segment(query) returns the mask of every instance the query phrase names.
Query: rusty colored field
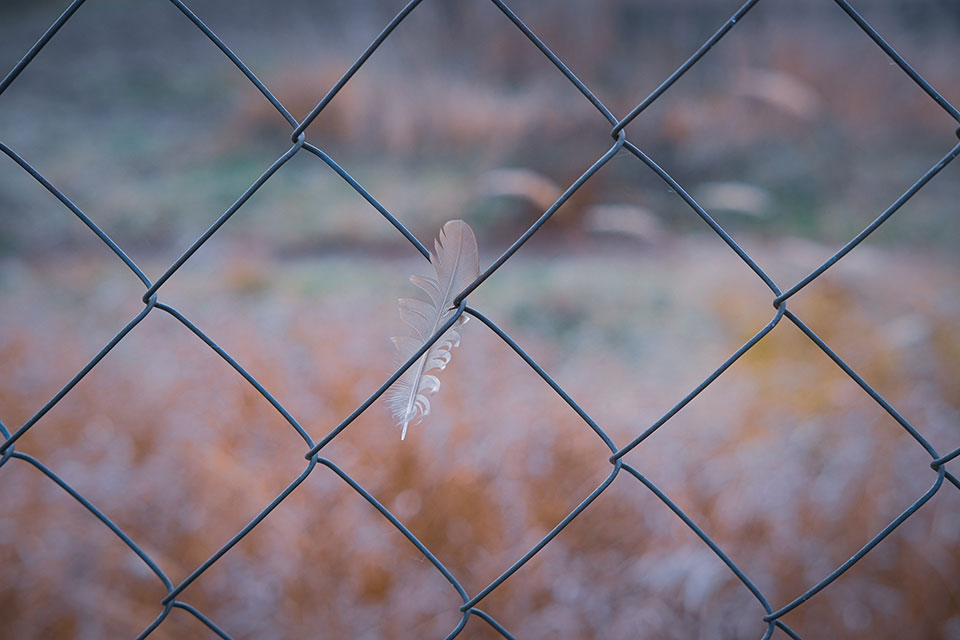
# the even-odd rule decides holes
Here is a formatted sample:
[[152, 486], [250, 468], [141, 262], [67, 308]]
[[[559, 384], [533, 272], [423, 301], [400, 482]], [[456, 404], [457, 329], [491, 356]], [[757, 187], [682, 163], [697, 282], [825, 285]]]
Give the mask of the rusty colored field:
[[[797, 330], [785, 322], [628, 458], [715, 539], [777, 606], [788, 602], [840, 564], [927, 489], [935, 478], [921, 448]], [[177, 582], [186, 576], [304, 470], [304, 442], [248, 384], [172, 318], [156, 310], [16, 445], [52, 468], [124, 529]], [[379, 400], [323, 452], [392, 511], [476, 594], [579, 503], [610, 473], [605, 446], [496, 335], [470, 322], [429, 417], [403, 441]], [[508, 330], [621, 445], [647, 427], [771, 317], [769, 301], [749, 271], [712, 242], [676, 240], [670, 251], [642, 252], [619, 245], [602, 258], [585, 253], [558, 260], [534, 252], [511, 263], [476, 293], [475, 305]], [[434, 638], [455, 627], [460, 599], [443, 577], [365, 501], [327, 468], [319, 467], [280, 507], [181, 596], [237, 638]], [[343, 258], [287, 262], [227, 253], [191, 264], [164, 289], [165, 297], [250, 370], [318, 440], [352, 410], [393, 371], [389, 336], [398, 331], [395, 298], [413, 293], [403, 274], [424, 268], [418, 261]], [[623, 473], [603, 495], [527, 565], [481, 604], [519, 638], [742, 638], [762, 635], [762, 609], [719, 560], [654, 495]], [[960, 443], [960, 340], [957, 329], [956, 269], [941, 262], [863, 248], [791, 302], [791, 307], [944, 452]], [[15, 459], [0, 469], [0, 565], [0, 638], [132, 638], [157, 615], [164, 588], [132, 553], [68, 495], [28, 465]], [[5, 311], [0, 328], [0, 405], [6, 426], [19, 427], [138, 309], [136, 282], [110, 263], [66, 258], [41, 265], [7, 261], [0, 282]], [[949, 486], [831, 587], [785, 618], [805, 638], [955, 638], [960, 632], [960, 492]], [[760, 257], [789, 280], [825, 248], [795, 243], [764, 247]], [[153, 638], [213, 637], [194, 618], [175, 609]], [[462, 638], [495, 637], [481, 621], [471, 620]]]

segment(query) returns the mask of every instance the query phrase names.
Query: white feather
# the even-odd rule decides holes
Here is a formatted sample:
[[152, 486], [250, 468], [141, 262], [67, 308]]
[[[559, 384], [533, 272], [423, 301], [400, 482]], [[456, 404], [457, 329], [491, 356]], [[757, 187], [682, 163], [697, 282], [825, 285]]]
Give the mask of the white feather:
[[[454, 313], [453, 301], [460, 292], [475, 280], [479, 273], [478, 250], [475, 236], [468, 224], [460, 219], [445, 223], [435, 243], [435, 251], [430, 254], [430, 260], [436, 272], [436, 278], [412, 276], [410, 281], [428, 294], [430, 302], [412, 298], [399, 298], [400, 318], [413, 329], [415, 336], [401, 336], [392, 338], [396, 348], [397, 363], [402, 364], [415, 354], [423, 345]], [[452, 349], [459, 345], [461, 327], [468, 319], [463, 315], [391, 386], [386, 396], [386, 401], [398, 425], [402, 426], [401, 439], [405, 438], [408, 425], [415, 420], [417, 425], [430, 411], [430, 403], [427, 396], [439, 390], [440, 381], [432, 372], [439, 372], [450, 362]]]

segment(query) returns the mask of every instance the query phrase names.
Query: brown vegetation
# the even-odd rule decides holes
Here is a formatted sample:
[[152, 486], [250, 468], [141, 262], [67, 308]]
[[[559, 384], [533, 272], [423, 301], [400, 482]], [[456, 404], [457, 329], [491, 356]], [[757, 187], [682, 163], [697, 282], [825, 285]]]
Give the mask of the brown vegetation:
[[[775, 606], [796, 597], [848, 557], [927, 489], [935, 478], [921, 449], [794, 327], [784, 324], [627, 459], [678, 503], [760, 587]], [[305, 468], [305, 443], [249, 385], [175, 320], [156, 310], [19, 443], [105, 512], [178, 582], [234, 534]], [[323, 452], [390, 508], [473, 594], [483, 588], [576, 506], [611, 471], [603, 444], [510, 350], [478, 323], [470, 323], [429, 418], [402, 441], [380, 401]], [[319, 466], [281, 506], [182, 595], [236, 637], [441, 637], [457, 623], [459, 599], [450, 585], [384, 518], [326, 467]], [[526, 566], [481, 603], [520, 638], [554, 637], [731, 638], [760, 636], [762, 609], [712, 553], [639, 482], [623, 473], [604, 494]], [[274, 286], [253, 293], [226, 263], [201, 282], [241, 283], [211, 295], [201, 284], [178, 294], [178, 306], [242, 363], [318, 438], [352, 410], [390, 372], [391, 297], [341, 289], [310, 297], [292, 272], [278, 278], [277, 265], [259, 264]], [[23, 461], [13, 459], [1, 471], [10, 490], [2, 495], [4, 637], [96, 638], [135, 636], [158, 612], [163, 586], [127, 548], [71, 498]], [[956, 275], [914, 268], [882, 271], [893, 283], [872, 292], [856, 268], [813, 287], [796, 301], [796, 310], [943, 450], [956, 445], [957, 396], [942, 385], [956, 378], [958, 341], [935, 287]], [[948, 638], [956, 631], [959, 492], [949, 486], [845, 576], [785, 619], [805, 637]], [[585, 348], [512, 319], [513, 293], [500, 289], [485, 308], [527, 347], [622, 445], [714, 367], [713, 355], [684, 354], [684, 330], [645, 320], [636, 335], [655, 334], [675, 357], [637, 362], [629, 349], [605, 341], [602, 322]], [[92, 347], [66, 315], [5, 323], [0, 348], [7, 372], [0, 393], [8, 425], [24, 421], [89, 355]], [[686, 263], [663, 266], [631, 262], [652, 280], [636, 284], [639, 309], [675, 276], [714, 294], [695, 303], [723, 325], [709, 354], [730, 350], [765, 322], [757, 304], [729, 276]], [[154, 634], [157, 638], [201, 637], [204, 631], [190, 615], [176, 610]], [[676, 325], [686, 322], [684, 293], [660, 303]], [[86, 309], [106, 324], [122, 323], [120, 307]], [[29, 310], [34, 291], [6, 292], [19, 309]], [[482, 621], [472, 620], [464, 637], [494, 637]], [[922, 273], [934, 277], [929, 288], [898, 289]], [[532, 302], [554, 308], [549, 280]], [[600, 307], [579, 321], [593, 324], [616, 308]], [[317, 262], [316, 273], [341, 267]], [[568, 288], [582, 286], [557, 273]]]

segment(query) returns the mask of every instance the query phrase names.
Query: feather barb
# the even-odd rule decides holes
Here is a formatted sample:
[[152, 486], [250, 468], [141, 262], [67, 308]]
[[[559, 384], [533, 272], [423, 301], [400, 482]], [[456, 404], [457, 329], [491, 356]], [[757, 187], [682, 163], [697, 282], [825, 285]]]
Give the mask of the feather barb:
[[[429, 295], [429, 301], [413, 298], [402, 298], [398, 300], [401, 319], [413, 330], [414, 336], [393, 337], [398, 365], [406, 362], [454, 313], [453, 301], [459, 293], [475, 280], [479, 274], [478, 250], [475, 236], [469, 225], [460, 219], [445, 223], [429, 257], [436, 273], [435, 277], [411, 276], [410, 281]], [[431, 411], [428, 397], [439, 389], [440, 382], [435, 374], [444, 369], [451, 359], [451, 350], [459, 345], [461, 328], [468, 318], [463, 314], [391, 387], [386, 396], [386, 402], [401, 429], [401, 439], [404, 439], [410, 423], [417, 424]]]

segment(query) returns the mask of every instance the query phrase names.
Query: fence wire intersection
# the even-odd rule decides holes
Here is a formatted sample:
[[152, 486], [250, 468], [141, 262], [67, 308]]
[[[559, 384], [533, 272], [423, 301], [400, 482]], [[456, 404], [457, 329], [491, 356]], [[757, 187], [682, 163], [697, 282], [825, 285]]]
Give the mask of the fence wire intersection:
[[[315, 443], [309, 433], [255, 377], [178, 310], [158, 300], [163, 284], [229, 220], [244, 203], [294, 156], [304, 151], [315, 156], [343, 179], [426, 258], [430, 255], [425, 246], [395, 217], [326, 152], [306, 140], [306, 130], [379, 47], [423, 0], [412, 0], [405, 5], [302, 121], [298, 122], [265, 85], [215, 33], [181, 0], [168, 0], [236, 66], [291, 126], [291, 146], [153, 282], [135, 263], [97, 224], [26, 160], [0, 141], [0, 150], [68, 208], [86, 226], [131, 270], [146, 288], [142, 298], [144, 306], [62, 389], [21, 426], [12, 431], [0, 422], [0, 468], [14, 458], [32, 466], [76, 500], [133, 551], [163, 585], [167, 593], [158, 605], [160, 611], [137, 638], [147, 638], [176, 607], [189, 613], [219, 637], [231, 636], [201, 611], [177, 597], [283, 502], [319, 465], [327, 468], [367, 501], [409, 541], [454, 588], [462, 600], [460, 621], [445, 637], [454, 639], [474, 615], [505, 638], [515, 637], [478, 604], [548, 544], [624, 472], [650, 491], [711, 549], [762, 606], [766, 640], [778, 629], [795, 640], [801, 637], [781, 619], [830, 585], [933, 497], [946, 481], [960, 490], [960, 481], [945, 465], [960, 455], [960, 448], [941, 455], [918, 430], [786, 306], [789, 299], [824, 273], [877, 229], [960, 154], [960, 144], [956, 144], [869, 225], [804, 278], [783, 291], [752, 257], [712, 218], [674, 178], [626, 136], [626, 127], [667, 91], [737, 25], [760, 0], [748, 0], [675, 71], [623, 118], [617, 118], [600, 100], [503, 0], [490, 0], [611, 125], [611, 146], [518, 238], [456, 298], [457, 312], [407, 361], [343, 421]], [[520, 249], [586, 181], [619, 153], [632, 154], [664, 181], [771, 290], [774, 313], [770, 321], [660, 418], [625, 445], [619, 446], [529, 354], [490, 318], [467, 304], [468, 296]], [[929, 489], [862, 547], [855, 555], [789, 603], [774, 607], [755, 584], [685, 512], [641, 472], [625, 461], [623, 457], [661, 427], [785, 319], [796, 326], [914, 439], [930, 456], [935, 477]], [[443, 563], [397, 518], [344, 470], [319, 453], [378, 398], [464, 313], [476, 318], [514, 351], [570, 407], [610, 450], [611, 473], [540, 541], [487, 586], [472, 596]], [[105, 514], [35, 457], [17, 450], [15, 444], [26, 433], [154, 309], [168, 313], [216, 353], [267, 400], [306, 443], [306, 468], [244, 527], [178, 585], [174, 585], [158, 564]], [[833, 2], [950, 117], [960, 124], [960, 112], [945, 99], [845, 0]], [[0, 83], [1, 95], [87, 0], [74, 0]]]

